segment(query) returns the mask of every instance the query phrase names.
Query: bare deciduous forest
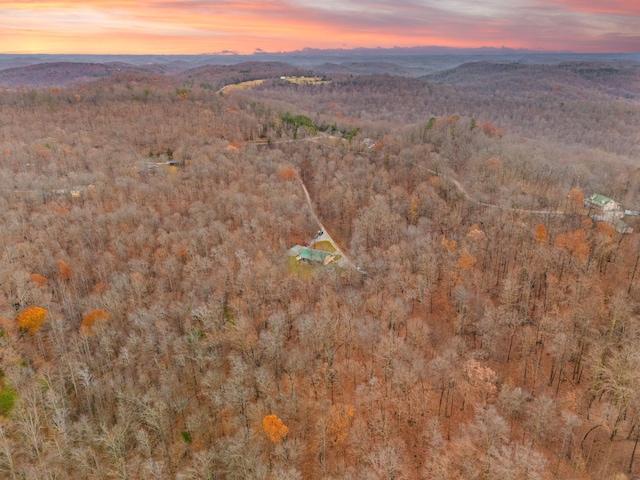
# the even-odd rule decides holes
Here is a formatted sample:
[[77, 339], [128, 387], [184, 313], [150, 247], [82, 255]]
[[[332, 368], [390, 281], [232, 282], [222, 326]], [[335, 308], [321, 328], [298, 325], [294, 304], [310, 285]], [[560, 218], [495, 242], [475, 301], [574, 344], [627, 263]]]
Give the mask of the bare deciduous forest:
[[[622, 218], [634, 233], [620, 233], [617, 224], [597, 216], [584, 202], [593, 193], [609, 196], [631, 213], [640, 210], [638, 67], [601, 63], [514, 68], [496, 64], [470, 64], [420, 79], [385, 75], [316, 74], [323, 81], [293, 82], [286, 77], [310, 73], [281, 64], [202, 68], [179, 75], [126, 69], [72, 86], [3, 89], [0, 99], [0, 477], [11, 479], [553, 479], [625, 479], [640, 475], [640, 307], [640, 238], [635, 215]], [[316, 216], [357, 267], [300, 263], [287, 254], [290, 247], [311, 242], [318, 228], [300, 182], [308, 189]], [[223, 85], [258, 79], [265, 82], [225, 92]]]

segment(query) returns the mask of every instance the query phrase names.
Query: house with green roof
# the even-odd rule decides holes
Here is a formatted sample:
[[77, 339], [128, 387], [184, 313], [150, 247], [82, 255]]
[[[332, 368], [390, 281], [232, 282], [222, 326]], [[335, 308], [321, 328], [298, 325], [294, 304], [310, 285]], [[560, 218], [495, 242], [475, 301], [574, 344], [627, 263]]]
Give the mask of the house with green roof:
[[612, 225], [621, 234], [630, 233], [634, 230], [621, 220], [625, 214], [625, 210], [616, 202], [612, 199], [603, 195], [597, 194], [593, 194], [585, 200], [585, 206], [589, 208], [589, 216], [596, 221], [603, 221]]
[[330, 263], [335, 260], [335, 255], [332, 253], [301, 246], [297, 245], [289, 249], [289, 256], [295, 256], [297, 261], [303, 261], [311, 263], [320, 263], [324, 265], [328, 265]]
[[614, 211], [621, 210], [619, 204], [612, 199], [603, 195], [599, 194], [593, 194], [587, 198], [585, 202], [586, 206], [599, 209], [603, 211]]

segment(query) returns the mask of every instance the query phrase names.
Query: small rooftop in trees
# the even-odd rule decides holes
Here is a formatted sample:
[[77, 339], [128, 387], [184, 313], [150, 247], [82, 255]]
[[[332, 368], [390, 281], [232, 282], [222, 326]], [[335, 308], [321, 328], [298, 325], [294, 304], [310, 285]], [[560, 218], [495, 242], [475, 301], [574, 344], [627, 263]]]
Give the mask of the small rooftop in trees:
[[626, 212], [619, 204], [612, 199], [603, 195], [597, 194], [593, 194], [586, 200], [584, 205], [592, 209], [593, 207], [598, 214], [590, 214], [591, 218], [597, 221], [603, 221], [612, 225], [616, 231], [622, 234], [630, 233], [634, 230], [620, 219], [624, 216]]
[[603, 195], [599, 194], [593, 194], [589, 196], [585, 203], [592, 206], [597, 207], [608, 210], [613, 210], [618, 208], [618, 204], [612, 199]]
[[297, 261], [303, 260], [320, 263], [327, 265], [332, 262], [335, 258], [334, 254], [332, 253], [300, 246], [301, 245], [296, 245], [289, 250], [291, 256], [295, 256]]

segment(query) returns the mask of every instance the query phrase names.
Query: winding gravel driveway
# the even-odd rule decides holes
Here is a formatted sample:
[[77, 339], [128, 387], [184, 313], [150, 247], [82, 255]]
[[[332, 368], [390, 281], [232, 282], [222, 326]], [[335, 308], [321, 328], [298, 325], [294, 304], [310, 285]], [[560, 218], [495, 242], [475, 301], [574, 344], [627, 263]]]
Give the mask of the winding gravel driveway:
[[316, 237], [314, 241], [328, 241], [335, 249], [335, 254], [342, 256], [337, 263], [342, 267], [349, 266], [355, 268], [362, 273], [362, 270], [355, 265], [344, 252], [327, 231], [327, 230], [324, 226], [315, 212], [310, 195], [303, 181], [298, 174], [298, 178], [305, 195], [308, 207], [313, 218], [316, 222], [322, 234]]

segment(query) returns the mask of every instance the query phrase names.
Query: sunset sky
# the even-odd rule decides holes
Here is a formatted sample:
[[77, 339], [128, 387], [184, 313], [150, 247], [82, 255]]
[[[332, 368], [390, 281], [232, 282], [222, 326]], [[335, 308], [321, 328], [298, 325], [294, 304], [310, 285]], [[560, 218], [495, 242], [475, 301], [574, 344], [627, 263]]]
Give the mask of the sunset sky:
[[78, 1], [0, 0], [0, 53], [68, 53], [191, 54], [230, 51], [241, 53], [290, 51], [306, 48], [401, 47], [435, 45], [459, 47], [478, 47], [485, 46], [585, 52], [640, 52], [640, 0], [264, 0], [260, 1], [238, 0], [86, 0]]

